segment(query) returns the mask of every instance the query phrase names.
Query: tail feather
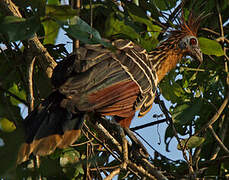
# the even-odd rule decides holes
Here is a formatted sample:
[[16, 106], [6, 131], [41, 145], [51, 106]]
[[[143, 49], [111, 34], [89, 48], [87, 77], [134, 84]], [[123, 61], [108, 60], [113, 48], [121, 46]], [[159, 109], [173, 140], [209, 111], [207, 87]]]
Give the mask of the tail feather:
[[27, 117], [24, 122], [26, 141], [27, 142], [23, 143], [19, 151], [17, 163], [19, 164], [27, 160], [32, 153], [35, 155], [47, 155], [52, 153], [57, 148], [63, 148], [68, 146], [72, 144], [77, 140], [80, 135], [80, 129], [83, 121], [82, 117], [82, 113], [78, 112], [79, 113], [73, 113], [65, 107], [61, 107], [61, 102], [66, 98], [57, 91], [55, 91], [46, 99], [32, 112]]

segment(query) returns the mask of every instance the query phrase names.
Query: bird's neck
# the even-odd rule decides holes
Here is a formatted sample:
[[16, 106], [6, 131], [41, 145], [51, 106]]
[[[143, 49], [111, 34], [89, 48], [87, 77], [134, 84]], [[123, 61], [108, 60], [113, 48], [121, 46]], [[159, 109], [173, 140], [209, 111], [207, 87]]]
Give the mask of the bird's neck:
[[149, 53], [149, 59], [152, 63], [153, 69], [155, 67], [159, 82], [164, 78], [164, 76], [174, 68], [176, 67], [176, 65], [181, 59], [183, 55], [183, 53], [174, 45], [169, 44], [168, 42], [164, 42], [158, 47], [154, 50]]

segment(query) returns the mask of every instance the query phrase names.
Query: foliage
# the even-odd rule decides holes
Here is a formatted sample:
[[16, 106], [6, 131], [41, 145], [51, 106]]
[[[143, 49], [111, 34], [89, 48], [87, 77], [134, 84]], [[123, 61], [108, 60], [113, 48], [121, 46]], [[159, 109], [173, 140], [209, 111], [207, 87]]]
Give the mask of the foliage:
[[[22, 121], [23, 109], [30, 104], [27, 72], [30, 65], [31, 54], [27, 41], [36, 34], [52, 56], [56, 59], [61, 59], [68, 53], [64, 44], [55, 44], [60, 28], [71, 38], [79, 39], [81, 43], [99, 43], [107, 47], [112, 48], [110, 44], [104, 41], [101, 37], [112, 39], [122, 38], [131, 40], [143, 47], [148, 51], [154, 49], [165, 36], [165, 32], [175, 26], [174, 21], [176, 14], [171, 13], [178, 7], [180, 1], [153, 0], [129, 1], [123, 0], [120, 6], [117, 1], [82, 1], [81, 10], [72, 9], [70, 5], [63, 5], [57, 0], [46, 0], [26, 1], [14, 1], [19, 8], [23, 18], [7, 15], [2, 8], [0, 15], [0, 113], [0, 138], [4, 141], [4, 145], [0, 146], [0, 176], [10, 179], [41, 175], [45, 177], [58, 177], [62, 179], [82, 179], [88, 173], [86, 169], [89, 165], [91, 169], [99, 167], [114, 167], [120, 164], [116, 158], [112, 159], [110, 153], [98, 146], [98, 141], [94, 140], [90, 143], [83, 143], [91, 139], [83, 135], [78, 141], [82, 145], [58, 151], [49, 156], [41, 158], [41, 167], [35, 170], [31, 166], [31, 162], [22, 165], [15, 169], [16, 154], [20, 144], [23, 140]], [[204, 55], [204, 61], [200, 66], [189, 57], [185, 57], [180, 64], [165, 77], [159, 86], [161, 95], [173, 104], [169, 110], [174, 124], [170, 123], [166, 129], [164, 142], [168, 152], [171, 140], [176, 135], [173, 129], [173, 124], [182, 144], [178, 143], [177, 148], [190, 153], [190, 161], [198, 177], [214, 176], [218, 177], [226, 177], [229, 169], [228, 153], [223, 150], [218, 144], [208, 128], [202, 129], [211, 119], [215, 115], [227, 96], [229, 84], [228, 62], [229, 30], [228, 26], [229, 4], [227, 0], [218, 1], [212, 0], [207, 1], [202, 0], [198, 1], [187, 1], [184, 5], [184, 11], [188, 13], [192, 10], [194, 14], [211, 13], [207, 18], [202, 21], [199, 33], [200, 46]], [[156, 166], [161, 168], [171, 178], [188, 177], [188, 167], [184, 160], [172, 161], [155, 151], [154, 158], [150, 160]], [[39, 103], [41, 99], [46, 97], [51, 91], [50, 83], [43, 70], [40, 63], [36, 61], [33, 75], [35, 104]], [[228, 105], [213, 125], [213, 129], [225, 145], [229, 148], [229, 128], [229, 110]], [[125, 177], [130, 178], [135, 175], [122, 169], [118, 179]], [[91, 177], [102, 178], [96, 171], [91, 171]], [[219, 12], [223, 16], [221, 25], [219, 19]], [[112, 172], [112, 168], [108, 168], [104, 174]], [[170, 14], [166, 20], [164, 14]], [[89, 25], [92, 19], [93, 28]], [[226, 39], [221, 38], [223, 32]], [[90, 150], [90, 157], [86, 152]], [[91, 8], [93, 9], [91, 17]], [[221, 26], [223, 25], [224, 33]]]

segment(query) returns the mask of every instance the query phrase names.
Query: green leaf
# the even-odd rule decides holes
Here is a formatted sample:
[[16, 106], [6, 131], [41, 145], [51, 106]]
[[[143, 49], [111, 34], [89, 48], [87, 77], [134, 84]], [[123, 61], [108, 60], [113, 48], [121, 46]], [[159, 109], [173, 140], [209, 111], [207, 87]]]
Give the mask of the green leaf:
[[27, 19], [13, 16], [8, 16], [4, 17], [0, 24], [0, 33], [6, 34], [8, 37], [10, 42], [11, 41], [23, 40], [31, 38], [38, 30], [40, 26], [40, 22], [38, 17], [31, 17]]
[[224, 54], [224, 52], [221, 46], [217, 41], [208, 39], [203, 37], [199, 37], [201, 38], [198, 38], [201, 50], [204, 54], [210, 55], [223, 56]]
[[[197, 147], [201, 145], [205, 140], [205, 138], [196, 136], [191, 136], [193, 137], [181, 140], [181, 146], [185, 147], [185, 149], [189, 149]], [[178, 150], [182, 150], [182, 149], [178, 143], [177, 148]]]
[[42, 23], [44, 28], [45, 33], [45, 37], [43, 43], [44, 44], [55, 44], [55, 40], [56, 40], [59, 30], [60, 26], [55, 22], [51, 20], [46, 20], [48, 21], [45, 21]]
[[122, 17], [116, 17], [119, 16], [114, 13], [111, 13], [109, 17], [107, 19], [105, 23], [105, 36], [107, 37], [118, 36], [120, 37], [124, 36], [128, 38], [133, 40], [136, 39], [140, 38], [139, 34], [135, 31], [135, 29], [130, 26], [130, 24], [128, 25], [124, 18], [122, 14], [119, 15]]
[[111, 47], [111, 44], [102, 40], [102, 39], [98, 31], [91, 27], [84, 21], [78, 17], [76, 16], [66, 21], [57, 21], [60, 25], [65, 31], [69, 37], [72, 37], [77, 39], [85, 43], [91, 44], [98, 43], [99, 43], [105, 46], [106, 47]]
[[16, 128], [15, 124], [11, 121], [6, 118], [0, 118], [0, 129], [4, 132], [11, 132], [15, 130]]
[[148, 52], [154, 49], [157, 45], [159, 43], [158, 39], [154, 38], [153, 36], [149, 36], [148, 32], [147, 34], [146, 32], [145, 36], [139, 39], [139, 43], [141, 46], [142, 47], [148, 51]]
[[78, 15], [79, 10], [75, 10], [70, 7], [72, 6], [66, 5], [46, 5], [46, 17], [44, 18], [49, 18], [63, 21], [73, 17], [77, 15]]
[[202, 101], [197, 100], [196, 102], [191, 104], [189, 103], [178, 105], [174, 108], [172, 112], [172, 116], [174, 123], [182, 124], [186, 124], [186, 123], [191, 121], [192, 119], [193, 121], [194, 115], [195, 117], [200, 110], [202, 106]]
[[60, 1], [58, 0], [47, 0], [47, 4], [52, 5], [59, 5], [60, 3]]
[[128, 5], [128, 10], [129, 14], [134, 21], [145, 24], [146, 26], [147, 24], [147, 31], [151, 32], [155, 32], [154, 33], [156, 39], [157, 37], [160, 33], [161, 29], [159, 26], [153, 24], [152, 21], [150, 21], [148, 17], [144, 11], [139, 7], [132, 3], [127, 3]]
[[[27, 101], [26, 100], [26, 94], [24, 90], [19, 90], [18, 86], [17, 86], [14, 82], [12, 87], [8, 89], [10, 93], [11, 92], [12, 93], [23, 100]], [[22, 103], [13, 97], [11, 96], [10, 95], [10, 100], [12, 104], [16, 106], [20, 103]]]
[[184, 92], [185, 92], [181, 86], [177, 83], [175, 82], [171, 83], [168, 77], [164, 77], [166, 78], [160, 83], [160, 86], [161, 92], [165, 99], [172, 102], [173, 103], [177, 103], [179, 101], [184, 98]]

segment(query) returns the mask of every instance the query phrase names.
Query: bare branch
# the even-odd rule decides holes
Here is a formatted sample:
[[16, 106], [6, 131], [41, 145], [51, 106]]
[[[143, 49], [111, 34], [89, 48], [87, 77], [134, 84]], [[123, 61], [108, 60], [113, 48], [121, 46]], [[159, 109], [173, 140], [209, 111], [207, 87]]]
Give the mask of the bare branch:
[[141, 166], [137, 165], [134, 163], [130, 161], [128, 161], [128, 166], [135, 171], [136, 171], [140, 172], [138, 173], [141, 174], [142, 177], [147, 177], [147, 179], [158, 180], [148, 172]]
[[159, 120], [152, 122], [148, 123], [138, 126], [136, 126], [132, 128], [129, 129], [133, 131], [134, 131], [148, 127], [153, 126], [158, 124], [163, 123], [167, 121], [167, 119], [161, 119], [163, 120]]
[[217, 1], [216, 5], [218, 13], [219, 18], [219, 22], [221, 33], [221, 37], [224, 37], [224, 32], [223, 27], [222, 18], [219, 7], [219, 2]]
[[127, 140], [125, 136], [124, 130], [120, 128], [120, 133], [122, 140], [122, 146], [123, 160], [122, 168], [125, 169], [126, 169], [127, 165], [128, 157], [128, 145]]
[[28, 81], [29, 95], [28, 93], [29, 98], [28, 96], [30, 106], [29, 107], [29, 112], [31, 112], [34, 108], [34, 100], [33, 85], [33, 72], [35, 60], [36, 59], [35, 56], [32, 60], [28, 69]]
[[116, 169], [112, 171], [109, 175], [110, 176], [108, 176], [103, 180], [112, 180], [112, 178], [116, 175], [120, 173], [120, 168], [116, 168]]

